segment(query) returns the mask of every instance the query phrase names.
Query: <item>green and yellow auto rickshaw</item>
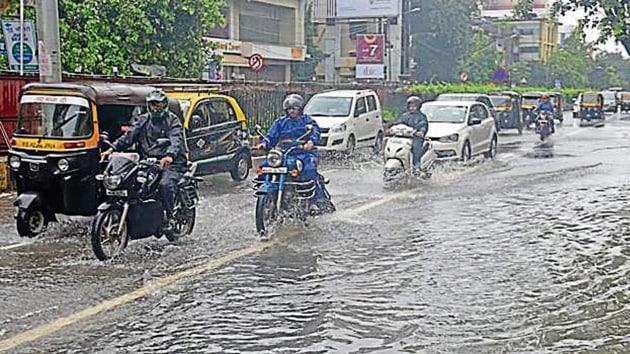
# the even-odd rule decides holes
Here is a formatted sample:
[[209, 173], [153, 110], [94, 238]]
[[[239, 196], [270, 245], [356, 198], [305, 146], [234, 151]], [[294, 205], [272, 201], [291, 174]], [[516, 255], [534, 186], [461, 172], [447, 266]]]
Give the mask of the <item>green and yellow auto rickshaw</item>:
[[605, 119], [604, 104], [604, 97], [601, 93], [595, 92], [586, 92], [581, 95], [579, 115], [580, 122], [579, 125], [582, 126], [588, 126], [599, 125], [603, 124]]
[[564, 103], [562, 94], [559, 92], [549, 92], [548, 94], [552, 103], [554, 107], [554, 119], [558, 120], [561, 123], [563, 123], [564, 111]]
[[[19, 110], [17, 124], [11, 143], [8, 160], [11, 173], [16, 183], [18, 195], [14, 203], [17, 208], [16, 219], [18, 234], [23, 237], [32, 237], [44, 231], [50, 222], [56, 221], [56, 214], [80, 216], [94, 216], [98, 206], [106, 197], [95, 177], [104, 166], [99, 162], [104, 136], [113, 141], [125, 132], [134, 118], [144, 109], [147, 95], [155, 88], [146, 86], [105, 83], [63, 83], [53, 84], [31, 83], [22, 88], [19, 97]], [[181, 116], [177, 99], [169, 101], [169, 109]]]
[[520, 135], [522, 134], [523, 128], [523, 123], [521, 118], [520, 103], [520, 96], [517, 92], [505, 91], [500, 93], [490, 95], [490, 99], [495, 107], [501, 130], [502, 129], [517, 129]]
[[540, 99], [544, 93], [542, 92], [527, 92], [522, 95], [522, 101], [521, 105], [522, 113], [522, 118], [528, 130], [530, 127], [536, 120], [536, 114], [534, 110], [537, 106]]

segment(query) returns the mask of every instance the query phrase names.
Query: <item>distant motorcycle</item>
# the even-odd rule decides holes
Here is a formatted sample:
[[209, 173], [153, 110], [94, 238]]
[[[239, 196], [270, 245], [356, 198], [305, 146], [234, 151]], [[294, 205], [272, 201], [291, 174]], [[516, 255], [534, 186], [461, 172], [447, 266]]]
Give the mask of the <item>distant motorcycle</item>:
[[419, 176], [426, 179], [431, 177], [431, 170], [437, 158], [437, 156], [431, 143], [425, 141], [425, 152], [421, 160], [421, 165], [419, 170], [414, 169], [412, 148], [415, 131], [417, 130], [404, 124], [396, 124], [389, 129], [388, 133], [391, 137], [388, 138], [384, 153], [385, 161], [383, 178], [385, 187], [391, 187], [403, 181], [404, 179]]
[[[303, 149], [303, 139], [310, 134], [313, 128], [310, 124], [306, 126], [307, 132], [302, 136], [290, 142], [284, 142], [282, 148], [271, 149], [266, 156], [267, 166], [259, 168], [257, 172], [259, 176], [254, 181], [255, 196], [257, 199], [255, 217], [257, 232], [264, 239], [269, 238], [272, 229], [275, 225], [283, 223], [288, 220], [296, 220], [306, 223], [307, 217], [311, 214], [310, 209], [315, 193], [316, 188], [315, 181], [308, 179], [302, 175], [304, 163], [292, 155], [294, 151]], [[331, 197], [325, 186], [330, 182], [320, 175], [320, 183], [325, 197], [328, 202], [327, 209], [320, 212], [334, 212], [335, 208], [331, 201]], [[256, 125], [257, 133], [262, 136], [261, 127]]]
[[548, 112], [539, 112], [536, 121], [536, 126], [535, 130], [536, 134], [539, 134], [540, 140], [543, 141], [551, 135], [551, 120], [553, 119], [553, 115]]
[[[164, 208], [158, 194], [161, 172], [158, 159], [152, 158], [141, 160], [138, 153], [113, 153], [103, 174], [97, 175], [97, 180], [102, 182], [108, 199], [98, 207], [98, 212], [91, 226], [91, 243], [93, 251], [99, 260], [106, 260], [116, 256], [127, 246], [129, 240], [139, 239], [152, 236], [160, 238], [163, 234], [171, 243], [191, 233], [195, 224], [198, 183], [200, 178], [194, 177], [197, 167], [197, 163], [189, 163], [188, 170], [178, 184], [173, 213], [175, 224], [170, 231], [165, 231]], [[157, 146], [164, 146], [169, 143], [168, 139], [158, 139]]]

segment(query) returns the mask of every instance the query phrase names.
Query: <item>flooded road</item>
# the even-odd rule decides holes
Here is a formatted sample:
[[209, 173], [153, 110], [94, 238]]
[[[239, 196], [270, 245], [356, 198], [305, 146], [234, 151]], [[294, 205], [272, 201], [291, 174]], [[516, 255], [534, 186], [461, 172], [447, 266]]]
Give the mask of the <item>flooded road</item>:
[[[630, 178], [630, 121], [613, 119], [603, 128], [577, 128], [569, 120], [548, 143], [541, 145], [531, 131], [519, 136], [508, 131], [500, 137], [500, 153], [495, 160], [464, 166], [444, 167], [426, 183], [392, 192], [382, 189], [380, 165], [372, 160], [324, 165], [338, 213], [314, 219], [309, 228], [285, 230], [265, 246], [255, 241], [254, 202], [249, 185], [230, 183], [225, 175], [209, 178], [204, 187], [196, 232], [176, 247], [164, 240], [149, 239], [131, 243], [123, 257], [107, 264], [95, 261], [81, 225], [63, 225], [29, 244], [0, 251], [0, 348], [17, 353], [111, 353], [115, 352], [156, 353], [200, 352], [211, 353], [621, 353], [630, 352]], [[0, 247], [7, 247], [20, 242], [9, 218], [1, 228]]]

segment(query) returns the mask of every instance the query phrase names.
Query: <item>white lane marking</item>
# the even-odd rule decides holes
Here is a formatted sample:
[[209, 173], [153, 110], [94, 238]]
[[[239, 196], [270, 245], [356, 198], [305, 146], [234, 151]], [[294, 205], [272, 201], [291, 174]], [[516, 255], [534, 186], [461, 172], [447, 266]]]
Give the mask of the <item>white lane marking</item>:
[[34, 242], [23, 242], [21, 243], [13, 244], [0, 247], [0, 250], [5, 251], [23, 247], [34, 244], [32, 243]]

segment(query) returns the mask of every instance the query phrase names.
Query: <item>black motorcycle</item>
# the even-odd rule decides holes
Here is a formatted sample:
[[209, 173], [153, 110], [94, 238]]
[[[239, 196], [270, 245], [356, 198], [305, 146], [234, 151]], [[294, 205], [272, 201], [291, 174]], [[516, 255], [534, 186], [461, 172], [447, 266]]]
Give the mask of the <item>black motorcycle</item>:
[[[159, 198], [158, 191], [161, 172], [158, 158], [141, 159], [138, 153], [113, 153], [103, 174], [97, 175], [97, 180], [101, 181], [108, 199], [98, 207], [98, 211], [91, 228], [91, 246], [98, 260], [106, 260], [116, 256], [127, 246], [128, 241], [153, 236], [160, 238], [163, 234], [170, 242], [176, 242], [179, 238], [191, 233], [195, 224], [198, 183], [202, 178], [194, 177], [197, 167], [197, 163], [189, 163], [188, 170], [178, 184], [172, 218], [172, 228], [166, 228], [163, 205]], [[168, 139], [158, 139], [157, 147], [168, 144]]]

